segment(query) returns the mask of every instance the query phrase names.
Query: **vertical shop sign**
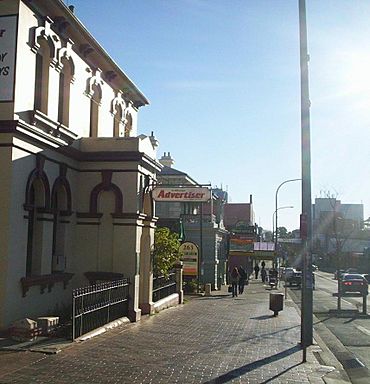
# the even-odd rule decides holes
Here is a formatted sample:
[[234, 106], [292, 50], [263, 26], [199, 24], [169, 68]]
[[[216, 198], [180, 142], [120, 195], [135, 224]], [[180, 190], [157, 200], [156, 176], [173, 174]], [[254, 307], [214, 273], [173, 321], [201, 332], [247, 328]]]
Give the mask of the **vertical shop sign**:
[[15, 65], [16, 49], [17, 23], [18, 15], [11, 15], [9, 16], [0, 16], [0, 102], [7, 102], [15, 100], [14, 99]]
[[198, 276], [198, 261], [199, 255], [198, 248], [196, 244], [191, 242], [185, 242], [180, 246], [179, 251], [181, 255], [181, 259], [183, 262], [183, 275], [187, 276], [191, 276], [195, 277]]

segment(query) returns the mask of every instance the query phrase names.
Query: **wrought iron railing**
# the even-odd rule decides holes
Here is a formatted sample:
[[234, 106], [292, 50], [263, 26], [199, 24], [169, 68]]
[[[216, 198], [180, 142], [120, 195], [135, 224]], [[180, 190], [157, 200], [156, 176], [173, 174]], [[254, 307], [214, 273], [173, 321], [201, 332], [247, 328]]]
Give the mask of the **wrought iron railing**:
[[176, 288], [176, 274], [175, 272], [168, 274], [168, 277], [162, 276], [154, 277], [153, 280], [153, 302], [159, 301], [159, 300], [171, 295], [171, 294], [176, 293], [177, 289]]
[[129, 279], [125, 278], [120, 280], [93, 285], [73, 290], [72, 323], [72, 339], [74, 340], [82, 335], [121, 317], [128, 316], [129, 286]]

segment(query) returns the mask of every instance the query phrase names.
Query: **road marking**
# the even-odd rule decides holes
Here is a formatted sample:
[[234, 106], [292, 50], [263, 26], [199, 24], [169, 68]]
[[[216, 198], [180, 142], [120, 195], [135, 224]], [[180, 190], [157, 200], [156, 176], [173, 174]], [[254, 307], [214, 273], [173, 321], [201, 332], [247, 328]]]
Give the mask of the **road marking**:
[[356, 328], [363, 333], [369, 336], [370, 336], [370, 330], [364, 327], [359, 325], [355, 325]]

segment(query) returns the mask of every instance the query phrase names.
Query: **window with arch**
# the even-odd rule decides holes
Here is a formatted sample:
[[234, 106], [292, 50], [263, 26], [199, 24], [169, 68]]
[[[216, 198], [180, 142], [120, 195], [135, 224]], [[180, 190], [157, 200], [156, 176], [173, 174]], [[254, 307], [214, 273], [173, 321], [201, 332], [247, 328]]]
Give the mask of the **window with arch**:
[[113, 133], [113, 137], [116, 137], [123, 136], [121, 131], [123, 114], [123, 110], [121, 105], [119, 104], [118, 103], [115, 107], [114, 122]]
[[38, 209], [45, 206], [45, 191], [44, 186], [40, 178], [33, 179], [33, 181], [29, 189], [28, 206], [28, 233], [26, 265], [26, 276], [37, 275], [41, 274], [42, 264], [42, 241], [43, 223], [37, 219], [37, 215]]
[[113, 272], [113, 242], [114, 238], [112, 213], [114, 213], [116, 209], [116, 196], [113, 190], [103, 190], [98, 194], [97, 206], [98, 212], [103, 213], [99, 227], [99, 234], [98, 249], [99, 259], [98, 263], [100, 271]]
[[92, 88], [92, 94], [90, 104], [90, 137], [98, 137], [98, 126], [99, 114], [99, 110], [101, 99], [101, 89], [99, 85], [93, 84], [91, 88]]
[[59, 91], [58, 114], [58, 121], [67, 127], [69, 124], [69, 116], [70, 94], [70, 90], [71, 84], [73, 77], [73, 69], [71, 61], [64, 58], [62, 60], [63, 67], [60, 73], [59, 84]]
[[65, 234], [66, 224], [63, 218], [62, 213], [68, 211], [68, 194], [66, 188], [66, 186], [61, 183], [56, 182], [53, 189], [52, 198], [53, 220], [53, 228], [52, 251], [52, 272], [57, 272], [64, 271], [66, 262], [65, 255]]
[[36, 54], [36, 64], [35, 83], [34, 108], [46, 114], [48, 113], [48, 100], [49, 78], [49, 71], [51, 60], [51, 52], [49, 44], [46, 40], [40, 38], [40, 47]]
[[127, 121], [126, 124], [124, 132], [124, 137], [130, 137], [132, 129], [132, 123], [133, 123], [131, 114], [128, 114], [126, 118]]

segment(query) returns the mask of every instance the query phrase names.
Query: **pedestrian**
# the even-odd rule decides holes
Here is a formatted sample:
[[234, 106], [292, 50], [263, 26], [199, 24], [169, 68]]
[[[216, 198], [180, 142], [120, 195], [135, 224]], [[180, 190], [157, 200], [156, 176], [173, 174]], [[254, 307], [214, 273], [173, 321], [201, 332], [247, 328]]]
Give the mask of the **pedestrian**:
[[266, 262], [262, 261], [261, 266], [263, 268], [265, 268], [265, 263]]
[[240, 275], [239, 280], [239, 294], [243, 294], [244, 290], [245, 282], [246, 284], [247, 274], [245, 270], [241, 265], [238, 270]]
[[232, 287], [232, 297], [238, 296], [238, 286], [240, 275], [237, 267], [234, 267], [230, 275], [230, 280]]
[[260, 269], [257, 263], [254, 268], [255, 274], [255, 279], [258, 279], [258, 276]]
[[267, 273], [265, 268], [263, 267], [262, 266], [261, 273], [261, 278], [263, 283], [267, 282], [266, 281]]

